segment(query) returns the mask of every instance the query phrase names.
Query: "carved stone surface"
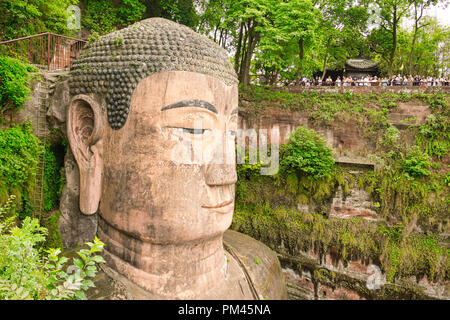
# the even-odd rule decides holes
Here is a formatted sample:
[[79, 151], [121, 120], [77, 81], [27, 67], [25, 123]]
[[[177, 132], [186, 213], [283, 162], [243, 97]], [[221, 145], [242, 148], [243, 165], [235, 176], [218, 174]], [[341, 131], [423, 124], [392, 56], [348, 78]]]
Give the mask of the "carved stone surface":
[[[230, 227], [234, 209], [234, 185], [237, 180], [235, 157], [235, 134], [237, 127], [238, 89], [236, 76], [225, 51], [215, 43], [185, 27], [163, 19], [156, 18], [145, 20], [120, 31], [104, 36], [88, 47], [73, 67], [70, 81], [71, 101], [67, 111], [67, 133], [70, 146], [79, 169], [79, 208], [82, 213], [92, 215], [99, 211], [98, 236], [105, 244], [104, 256], [111, 274], [142, 298], [163, 299], [259, 299], [261, 290], [262, 297], [282, 298], [285, 291], [282, 273], [273, 256], [262, 243], [252, 241], [252, 248], [265, 254], [258, 272], [240, 262], [239, 253], [229, 255], [224, 249], [223, 234]], [[253, 286], [248, 276], [251, 272], [261, 277], [261, 287]], [[241, 247], [242, 256], [247, 255]]]
[[124, 29], [103, 36], [92, 44], [88, 44], [71, 69], [72, 75], [70, 85], [72, 95], [94, 93], [101, 93], [105, 94], [108, 118], [108, 122], [113, 129], [119, 129], [123, 127], [129, 114], [129, 107], [132, 93], [140, 80], [152, 74], [164, 71], [179, 70], [213, 75], [228, 84], [236, 83], [236, 76], [229, 62], [225, 51], [219, 50], [219, 46], [204, 36], [196, 33], [188, 27], [163, 19], [154, 18], [141, 21]]
[[75, 248], [78, 244], [82, 244], [89, 241], [93, 241], [97, 231], [97, 218], [95, 215], [89, 216], [83, 214], [80, 210], [79, 204], [80, 184], [80, 179], [78, 166], [69, 147], [64, 162], [66, 182], [65, 186], [63, 188], [60, 200], [60, 208], [61, 215], [58, 221], [58, 225], [64, 246], [69, 249]]

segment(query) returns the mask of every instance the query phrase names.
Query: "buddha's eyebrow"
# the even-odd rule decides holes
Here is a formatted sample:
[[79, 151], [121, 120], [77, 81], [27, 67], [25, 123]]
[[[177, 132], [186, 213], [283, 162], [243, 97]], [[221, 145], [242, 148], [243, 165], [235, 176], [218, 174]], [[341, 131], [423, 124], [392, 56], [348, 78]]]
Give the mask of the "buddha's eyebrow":
[[238, 109], [234, 109], [231, 113], [231, 115], [238, 114]]
[[202, 100], [198, 100], [194, 99], [195, 100], [186, 100], [182, 101], [166, 106], [161, 109], [161, 111], [165, 111], [171, 109], [186, 107], [197, 107], [206, 109], [214, 113], [218, 114], [218, 112], [216, 108], [211, 104], [207, 102]]

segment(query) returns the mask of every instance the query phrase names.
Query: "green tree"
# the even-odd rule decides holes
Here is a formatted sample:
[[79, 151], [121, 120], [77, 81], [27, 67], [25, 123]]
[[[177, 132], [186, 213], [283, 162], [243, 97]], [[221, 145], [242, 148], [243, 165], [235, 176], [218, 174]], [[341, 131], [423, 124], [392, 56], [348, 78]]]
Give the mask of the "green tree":
[[288, 143], [284, 144], [281, 149], [281, 159], [280, 164], [283, 171], [296, 173], [296, 171], [316, 179], [329, 177], [335, 163], [331, 148], [327, 146], [325, 140], [313, 130], [309, 130], [303, 127], [298, 127], [297, 130], [291, 133]]
[[183, 24], [192, 28], [196, 28], [199, 23], [199, 16], [196, 10], [196, 6], [201, 6], [204, 1], [196, 0], [141, 0], [142, 4], [146, 7], [143, 18], [157, 17], [161, 17], [169, 19], [178, 23]]
[[92, 31], [94, 31], [100, 34], [105, 34], [127, 26], [137, 21], [141, 20], [146, 9], [146, 7], [142, 4], [140, 0], [123, 0], [119, 2], [112, 0], [83, 0], [84, 8], [81, 21], [83, 26]]
[[319, 34], [320, 42], [319, 48], [322, 53], [322, 79], [324, 78], [329, 64], [335, 68], [342, 68], [349, 57], [353, 56], [361, 51], [361, 38], [363, 33], [367, 27], [368, 16], [369, 18], [367, 7], [362, 4], [349, 0], [329, 0], [320, 2], [321, 17], [319, 27], [317, 33]]
[[35, 68], [26, 64], [19, 60], [13, 58], [0, 56], [0, 119], [3, 119], [7, 113], [13, 114], [18, 111], [29, 96], [30, 90], [28, 86], [28, 81], [30, 77], [30, 72], [35, 71]]
[[375, 0], [373, 3], [378, 11], [376, 11], [380, 22], [379, 27], [372, 32], [369, 37], [369, 43], [370, 49], [379, 54], [386, 63], [387, 65], [387, 72], [390, 77], [393, 73], [393, 66], [397, 51], [398, 39], [398, 34], [401, 22], [405, 15], [406, 17], [411, 6], [410, 0]]
[[317, 33], [317, 28], [320, 17], [320, 13], [309, 0], [294, 0], [292, 1], [280, 3], [277, 9], [275, 18], [276, 18], [275, 26], [277, 27], [278, 38], [287, 44], [291, 44], [294, 43], [297, 47], [297, 66], [296, 81], [299, 82], [303, 72], [305, 51], [311, 48], [312, 44]]
[[425, 22], [423, 21], [425, 9], [431, 6], [437, 4], [438, 0], [412, 0], [413, 12], [412, 16], [414, 20], [413, 32], [410, 49], [408, 63], [408, 73], [413, 74], [416, 72], [413, 68], [413, 56], [416, 42], [419, 30], [423, 28], [429, 24], [429, 22]]
[[44, 32], [52, 32], [67, 35], [71, 35], [71, 31], [67, 27], [67, 20], [69, 16], [67, 9], [70, 5], [78, 4], [78, 0], [16, 0], [12, 1], [8, 0], [0, 0], [0, 40], [8, 40]]

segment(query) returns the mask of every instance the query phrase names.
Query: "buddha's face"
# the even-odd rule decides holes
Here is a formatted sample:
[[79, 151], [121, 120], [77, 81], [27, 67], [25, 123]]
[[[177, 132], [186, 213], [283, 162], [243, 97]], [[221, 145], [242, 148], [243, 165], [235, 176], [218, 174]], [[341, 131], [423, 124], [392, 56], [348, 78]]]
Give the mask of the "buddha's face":
[[[105, 124], [93, 151], [99, 153], [95, 165], [102, 167], [101, 174], [94, 175], [87, 173], [81, 185], [98, 185], [100, 200], [100, 214], [107, 223], [139, 239], [156, 243], [177, 243], [208, 238], [220, 235], [230, 226], [234, 207], [234, 185], [236, 181], [234, 140], [237, 127], [238, 94], [236, 85], [228, 86], [217, 78], [203, 74], [180, 71], [170, 71], [152, 75], [140, 81], [132, 96], [128, 118], [122, 129], [114, 130]], [[72, 121], [72, 131], [76, 133], [76, 121]], [[72, 138], [70, 142], [73, 150], [77, 139]], [[101, 184], [88, 181], [98, 180], [101, 175]], [[106, 115], [102, 114], [102, 121], [106, 124]], [[83, 199], [90, 199], [89, 193]]]

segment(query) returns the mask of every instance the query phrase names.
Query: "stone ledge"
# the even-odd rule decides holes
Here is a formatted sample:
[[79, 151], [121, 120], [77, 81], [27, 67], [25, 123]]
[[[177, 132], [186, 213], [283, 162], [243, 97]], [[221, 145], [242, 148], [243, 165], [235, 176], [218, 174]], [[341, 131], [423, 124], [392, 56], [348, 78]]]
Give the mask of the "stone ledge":
[[293, 257], [287, 254], [279, 254], [282, 269], [287, 281], [289, 299], [326, 300], [361, 300], [365, 299], [372, 300], [410, 300], [414, 299], [425, 300], [450, 300], [450, 282], [440, 283], [432, 283], [425, 276], [418, 281], [414, 278], [407, 278], [396, 279], [396, 283], [388, 283], [379, 267], [371, 263], [367, 264], [360, 261], [349, 261], [346, 267], [341, 260], [336, 261], [328, 254], [323, 257], [321, 262], [317, 254], [304, 252]]

